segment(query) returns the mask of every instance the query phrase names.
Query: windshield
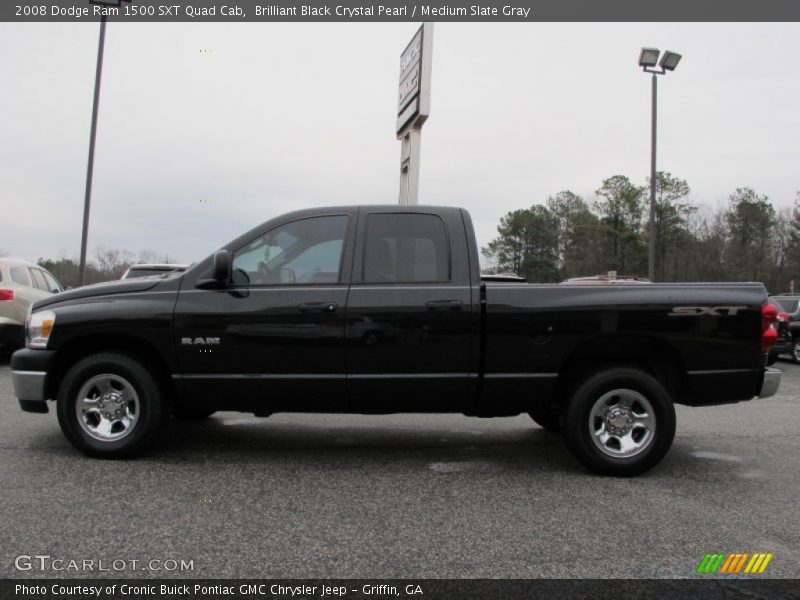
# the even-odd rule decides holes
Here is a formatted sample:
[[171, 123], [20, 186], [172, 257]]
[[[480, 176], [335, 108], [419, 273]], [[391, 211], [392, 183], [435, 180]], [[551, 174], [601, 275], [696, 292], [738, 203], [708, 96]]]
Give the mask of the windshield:
[[793, 313], [797, 311], [800, 298], [776, 298], [776, 300], [783, 309], [785, 311], [789, 313]]

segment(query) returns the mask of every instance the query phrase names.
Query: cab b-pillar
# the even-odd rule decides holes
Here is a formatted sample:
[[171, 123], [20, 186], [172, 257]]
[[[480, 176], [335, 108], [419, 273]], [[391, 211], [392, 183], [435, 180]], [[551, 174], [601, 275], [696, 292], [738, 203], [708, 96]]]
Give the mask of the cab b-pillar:
[[400, 77], [398, 101], [398, 114], [396, 126], [397, 139], [401, 141], [400, 179], [399, 205], [418, 205], [418, 199], [421, 139], [421, 129], [430, 114], [430, 96], [433, 23], [424, 23], [417, 32], [401, 55], [400, 62]]

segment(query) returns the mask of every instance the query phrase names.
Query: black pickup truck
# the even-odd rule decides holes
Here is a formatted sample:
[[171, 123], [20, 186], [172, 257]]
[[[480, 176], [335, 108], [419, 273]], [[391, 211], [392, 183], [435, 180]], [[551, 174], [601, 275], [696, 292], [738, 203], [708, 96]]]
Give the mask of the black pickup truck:
[[16, 395], [23, 411], [48, 412], [47, 399], [55, 399], [60, 426], [71, 443], [87, 455], [112, 458], [138, 455], [153, 444], [170, 418], [203, 418], [218, 410], [246, 411], [263, 417], [275, 412], [398, 413], [460, 413], [481, 418], [527, 414], [547, 430], [560, 431], [570, 450], [593, 472], [630, 476], [651, 468], [667, 453], [675, 433], [675, 403], [697, 406], [737, 402], [775, 394], [781, 373], [765, 366], [775, 312], [761, 283], [653, 284], [630, 286], [543, 285], [481, 279], [477, 246], [468, 212], [451, 207], [402, 207], [386, 205], [305, 210], [278, 217], [246, 233], [183, 273], [86, 286], [35, 303], [26, 328], [26, 348], [14, 353], [11, 364]]

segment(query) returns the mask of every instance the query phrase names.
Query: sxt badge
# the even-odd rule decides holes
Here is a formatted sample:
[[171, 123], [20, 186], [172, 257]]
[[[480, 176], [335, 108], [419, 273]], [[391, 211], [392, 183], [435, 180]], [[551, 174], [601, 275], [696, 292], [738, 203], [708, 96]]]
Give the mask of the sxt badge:
[[735, 316], [741, 310], [745, 310], [747, 306], [721, 306], [713, 307], [691, 306], [674, 307], [669, 316], [673, 317], [706, 315], [715, 316]]

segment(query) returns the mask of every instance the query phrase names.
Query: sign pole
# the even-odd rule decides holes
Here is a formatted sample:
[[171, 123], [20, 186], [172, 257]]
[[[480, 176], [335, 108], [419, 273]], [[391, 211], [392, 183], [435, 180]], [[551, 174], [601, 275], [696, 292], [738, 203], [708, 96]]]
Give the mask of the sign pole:
[[397, 139], [401, 142], [399, 205], [418, 205], [421, 135], [421, 129], [430, 114], [430, 95], [433, 31], [433, 23], [424, 23], [416, 33], [400, 57], [400, 68], [397, 121], [396, 126]]
[[419, 169], [421, 142], [421, 129], [412, 127], [401, 134], [401, 162], [400, 195], [399, 201], [400, 205], [418, 205]]

